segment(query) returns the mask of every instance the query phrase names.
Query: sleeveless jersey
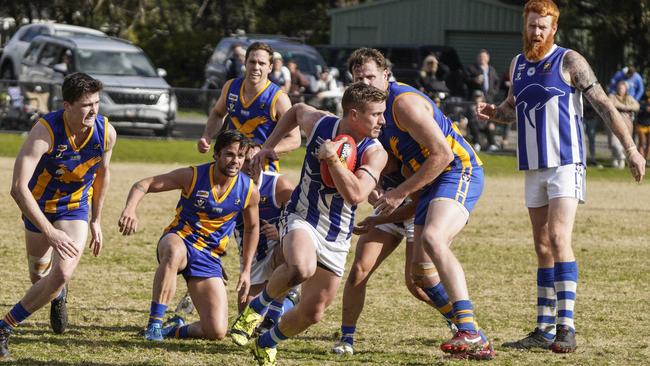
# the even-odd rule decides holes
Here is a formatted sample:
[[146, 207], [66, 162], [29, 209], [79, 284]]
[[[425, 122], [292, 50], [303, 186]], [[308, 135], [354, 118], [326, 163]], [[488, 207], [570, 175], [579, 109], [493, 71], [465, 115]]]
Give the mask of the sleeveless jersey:
[[554, 45], [549, 54], [543, 59], [537, 62], [530, 62], [521, 54], [517, 56], [512, 78], [512, 90], [515, 101], [516, 116], [518, 131], [518, 170], [530, 170], [548, 168], [577, 163], [586, 163], [583, 118], [583, 105], [581, 92], [562, 79], [562, 64], [564, 56], [568, 50]]
[[219, 198], [215, 189], [214, 176], [215, 163], [209, 163], [193, 167], [193, 181], [189, 192], [182, 192], [176, 208], [176, 217], [169, 226], [165, 229], [165, 233], [174, 232], [191, 244], [196, 249], [217, 258], [224, 253], [229, 240], [235, 226], [236, 216], [248, 205], [253, 186], [252, 180], [246, 175], [240, 172], [231, 182], [226, 191]]
[[[325, 116], [318, 121], [307, 141], [306, 153], [301, 173], [300, 183], [293, 192], [286, 211], [297, 215], [312, 225], [325, 240], [332, 242], [347, 240], [351, 237], [356, 205], [352, 205], [346, 202], [338, 192], [336, 188], [329, 188], [322, 183], [320, 172], [320, 162], [317, 155], [317, 151], [325, 139], [333, 139], [337, 136], [340, 119], [335, 116]], [[355, 170], [360, 166], [365, 152], [373, 146], [380, 146], [379, 140], [370, 138], [365, 138], [357, 143], [357, 160], [355, 166]]]
[[454, 159], [445, 170], [459, 170], [481, 166], [482, 162], [471, 146], [462, 136], [458, 129], [449, 118], [445, 116], [432, 100], [418, 90], [406, 84], [390, 81], [388, 89], [389, 94], [384, 115], [386, 122], [379, 139], [386, 150], [390, 151], [407, 167], [416, 172], [429, 155], [428, 149], [420, 144], [405, 130], [401, 127], [394, 111], [395, 102], [403, 96], [409, 94], [416, 94], [425, 99], [431, 106], [433, 110], [433, 120], [437, 123], [446, 139], [454, 155]]
[[50, 134], [51, 144], [50, 150], [40, 158], [33, 175], [30, 180], [28, 186], [43, 213], [61, 213], [67, 211], [90, 206], [93, 192], [92, 185], [94, 181], [96, 171], [102, 161], [104, 152], [107, 146], [108, 119], [100, 115], [96, 116], [94, 125], [85, 141], [78, 147], [70, 136], [70, 132], [64, 121], [64, 109], [44, 115], [38, 122], [44, 125]]
[[[282, 208], [276, 200], [276, 186], [279, 174], [271, 172], [261, 172], [258, 189], [260, 194], [259, 209], [260, 226], [262, 219], [278, 229], [279, 220], [282, 212]], [[255, 257], [257, 261], [263, 260], [278, 243], [278, 242], [267, 238], [264, 234], [260, 232], [258, 245]], [[244, 222], [242, 214], [237, 216], [237, 222], [234, 236], [238, 244], [240, 253], [242, 252], [243, 246], [243, 238]]]

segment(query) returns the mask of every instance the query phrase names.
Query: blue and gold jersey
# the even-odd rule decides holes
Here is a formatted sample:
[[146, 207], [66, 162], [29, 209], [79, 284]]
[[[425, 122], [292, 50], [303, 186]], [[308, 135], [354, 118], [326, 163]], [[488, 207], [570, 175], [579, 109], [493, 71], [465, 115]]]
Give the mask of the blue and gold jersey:
[[[236, 78], [228, 82], [225, 86], [228, 91], [226, 106], [229, 117], [228, 129], [236, 129], [260, 145], [264, 143], [270, 135], [275, 127], [277, 121], [275, 119], [275, 105], [279, 96], [283, 93], [280, 87], [268, 80], [264, 88], [249, 101], [245, 101], [243, 88], [244, 78]], [[279, 166], [275, 160], [264, 170], [279, 172]]]
[[379, 138], [384, 148], [393, 154], [406, 166], [415, 173], [429, 155], [428, 150], [409, 135], [407, 131], [401, 127], [394, 111], [394, 107], [397, 100], [405, 95], [414, 94], [421, 96], [430, 104], [433, 110], [433, 118], [440, 128], [454, 154], [454, 159], [446, 170], [460, 170], [465, 168], [482, 166], [482, 162], [471, 146], [462, 136], [458, 129], [449, 118], [445, 116], [432, 100], [416, 89], [406, 84], [394, 82], [390, 82], [388, 90], [389, 94], [384, 115], [386, 123]]
[[66, 123], [63, 109], [44, 115], [37, 123], [43, 124], [47, 129], [50, 135], [51, 143], [50, 150], [42, 156], [28, 184], [29, 189], [43, 212], [55, 214], [90, 206], [93, 192], [92, 185], [94, 181], [96, 171], [102, 161], [104, 152], [107, 146], [108, 119], [100, 115], [96, 116], [95, 123], [87, 137], [79, 146], [76, 145]]
[[176, 217], [169, 226], [165, 229], [165, 233], [175, 233], [189, 243], [196, 249], [217, 258], [224, 253], [230, 237], [235, 227], [236, 217], [248, 204], [253, 187], [253, 182], [248, 176], [240, 172], [237, 176], [232, 179], [230, 184], [224, 193], [219, 198], [215, 189], [214, 176], [215, 163], [209, 163], [193, 167], [193, 178], [189, 192], [182, 192], [176, 210]]

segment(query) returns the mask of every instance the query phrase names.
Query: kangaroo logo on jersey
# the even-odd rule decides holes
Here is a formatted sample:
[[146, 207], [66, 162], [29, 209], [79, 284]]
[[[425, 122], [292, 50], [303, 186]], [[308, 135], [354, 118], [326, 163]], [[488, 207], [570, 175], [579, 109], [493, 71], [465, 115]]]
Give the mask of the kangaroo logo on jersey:
[[535, 124], [531, 118], [531, 112], [539, 110], [545, 107], [550, 100], [556, 97], [564, 96], [566, 92], [554, 87], [545, 87], [539, 84], [530, 84], [523, 89], [515, 98], [516, 102], [516, 106], [517, 110], [521, 104], [522, 105], [524, 117], [531, 127], [536, 128]]

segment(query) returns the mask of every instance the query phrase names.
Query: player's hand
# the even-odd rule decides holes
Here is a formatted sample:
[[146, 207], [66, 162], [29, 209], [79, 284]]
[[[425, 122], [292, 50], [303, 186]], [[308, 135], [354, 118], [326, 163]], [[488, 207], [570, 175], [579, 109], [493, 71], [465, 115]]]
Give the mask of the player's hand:
[[206, 137], [202, 137], [198, 140], [197, 141], [197, 148], [200, 153], [205, 153], [209, 151], [210, 149], [210, 144], [209, 139], [205, 138]]
[[357, 223], [353, 229], [353, 233], [357, 235], [361, 235], [367, 233], [377, 225], [376, 221], [378, 217], [374, 216], [369, 216]]
[[277, 153], [271, 148], [263, 146], [261, 150], [257, 152], [251, 161], [251, 168], [254, 175], [255, 176], [259, 175], [264, 165], [267, 160], [277, 160], [278, 158]]
[[628, 159], [630, 170], [632, 175], [637, 182], [641, 182], [645, 174], [646, 161], [638, 151], [634, 150], [629, 156]]
[[279, 233], [275, 225], [269, 223], [265, 220], [260, 220], [260, 234], [264, 235], [268, 240], [270, 240], [279, 241], [280, 239]]
[[323, 142], [320, 146], [318, 150], [318, 158], [321, 160], [327, 160], [337, 156], [338, 159], [338, 150], [341, 145], [345, 142], [347, 142], [347, 137], [346, 137], [339, 140], [335, 141], [328, 139]]
[[71, 259], [79, 255], [79, 251], [76, 247], [74, 242], [64, 231], [54, 228], [46, 237], [48, 243], [58, 254], [63, 260]]
[[367, 200], [369, 204], [374, 205], [381, 195], [383, 195], [384, 191], [379, 187], [374, 188], [369, 195]]
[[406, 196], [402, 195], [397, 189], [393, 189], [384, 193], [375, 203], [373, 206], [375, 209], [377, 214], [382, 216], [386, 216], [392, 213], [395, 209], [401, 205], [406, 198]]
[[241, 271], [236, 289], [238, 294], [240, 303], [246, 303], [250, 288], [251, 284], [250, 283], [250, 271]]
[[478, 102], [476, 106], [476, 113], [479, 120], [488, 120], [492, 118], [496, 112], [496, 105], [483, 102]]
[[89, 225], [91, 233], [91, 239], [90, 243], [89, 248], [91, 248], [94, 256], [97, 257], [100, 253], [103, 246], [103, 237], [100, 222], [98, 221], [91, 221]]
[[135, 211], [127, 210], [129, 209], [124, 209], [118, 221], [119, 231], [125, 236], [130, 235], [136, 232], [138, 224], [138, 219]]

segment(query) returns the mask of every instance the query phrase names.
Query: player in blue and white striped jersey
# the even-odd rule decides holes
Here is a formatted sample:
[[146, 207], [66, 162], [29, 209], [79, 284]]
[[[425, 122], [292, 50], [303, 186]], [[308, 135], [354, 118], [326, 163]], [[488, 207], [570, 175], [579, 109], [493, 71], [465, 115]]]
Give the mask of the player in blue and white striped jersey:
[[645, 173], [645, 160], [638, 152], [621, 116], [606, 95], [587, 61], [577, 52], [557, 46], [554, 41], [560, 11], [552, 0], [530, 0], [524, 8], [524, 52], [513, 59], [510, 67], [512, 86], [506, 100], [498, 106], [482, 103], [477, 104], [478, 117], [504, 123], [518, 122], [518, 154], [519, 170], [525, 171], [525, 201], [528, 208], [538, 260], [537, 283], [537, 324], [535, 330], [521, 340], [505, 343], [504, 346], [523, 349], [542, 348], [561, 353], [573, 352], [576, 348], [574, 316], [578, 269], [571, 245], [572, 231], [578, 204], [584, 202], [586, 190], [585, 179], [585, 153], [582, 102], [583, 94], [626, 148], [626, 157], [635, 180], [640, 181]]
[[[343, 274], [354, 223], [354, 213], [358, 203], [365, 201], [377, 183], [377, 179], [387, 161], [387, 154], [377, 139], [384, 121], [383, 113], [385, 109], [386, 92], [364, 84], [356, 83], [347, 88], [342, 99], [343, 117], [339, 118], [328, 113], [303, 104], [296, 105], [283, 116], [260, 152], [254, 158], [255, 167], [274, 154], [273, 149], [284, 134], [298, 125], [308, 137], [306, 152], [299, 185], [294, 192], [283, 219], [282, 248], [285, 262], [274, 271], [265, 289], [243, 311], [231, 329], [231, 336], [234, 342], [241, 345], [246, 344], [254, 328], [261, 320], [261, 315], [270, 302], [285, 295], [291, 287], [302, 284], [302, 295], [299, 304], [283, 316], [281, 322], [255, 341], [254, 354], [258, 361], [266, 365], [275, 363], [277, 343], [300, 333], [321, 320], [326, 309], [334, 299]], [[335, 136], [346, 133], [357, 142], [357, 159], [353, 173], [340, 162], [337, 151], [343, 140], [332, 142]], [[321, 161], [325, 161], [335, 184], [334, 189], [323, 185], [320, 169]]]

